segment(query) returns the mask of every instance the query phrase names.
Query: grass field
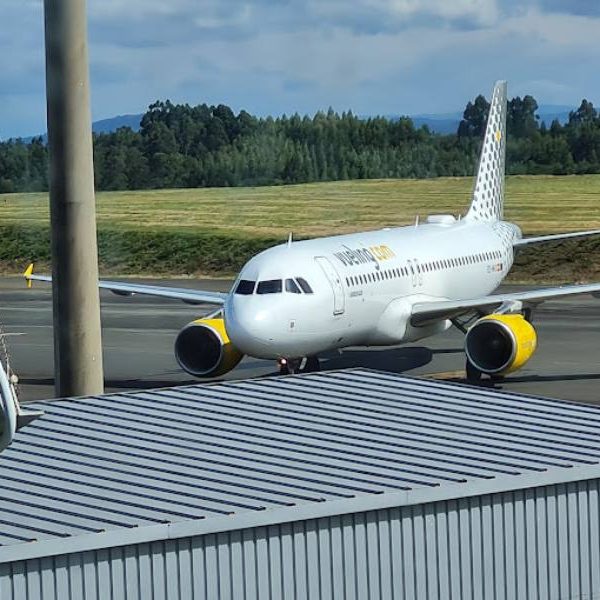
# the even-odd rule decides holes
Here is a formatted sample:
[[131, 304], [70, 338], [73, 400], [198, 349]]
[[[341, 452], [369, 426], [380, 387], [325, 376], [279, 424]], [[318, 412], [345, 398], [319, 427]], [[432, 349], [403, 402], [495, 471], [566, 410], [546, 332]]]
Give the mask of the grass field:
[[[472, 178], [446, 178], [429, 180], [387, 180], [340, 182], [270, 187], [169, 190], [98, 193], [97, 198], [100, 267], [105, 274], [183, 275], [187, 274], [232, 275], [251, 256], [265, 248], [285, 240], [290, 230], [298, 237], [309, 237], [414, 223], [415, 217], [438, 213], [463, 214], [467, 208], [473, 183]], [[600, 175], [593, 176], [545, 177], [520, 176], [507, 178], [505, 219], [518, 223], [527, 235], [600, 228]], [[0, 196], [0, 265], [8, 272], [18, 271], [31, 260], [36, 260], [42, 268], [47, 268], [50, 260], [48, 199], [46, 194], [11, 194]], [[512, 277], [513, 281], [580, 281], [600, 279], [600, 238], [583, 241], [550, 244], [520, 253]]]
[[[472, 178], [443, 178], [430, 180], [386, 180], [339, 182], [252, 188], [221, 188], [98, 193], [97, 198], [98, 225], [100, 229], [193, 230], [240, 237], [286, 237], [290, 230], [300, 236], [315, 236], [412, 223], [417, 215], [424, 216], [434, 213], [459, 213], [465, 211], [473, 183]], [[518, 223], [528, 234], [592, 228], [600, 228], [600, 175], [594, 176], [544, 177], [522, 176], [507, 178], [505, 218]], [[48, 203], [46, 194], [11, 194], [0, 196], [0, 223], [7, 225], [33, 226], [48, 225]]]

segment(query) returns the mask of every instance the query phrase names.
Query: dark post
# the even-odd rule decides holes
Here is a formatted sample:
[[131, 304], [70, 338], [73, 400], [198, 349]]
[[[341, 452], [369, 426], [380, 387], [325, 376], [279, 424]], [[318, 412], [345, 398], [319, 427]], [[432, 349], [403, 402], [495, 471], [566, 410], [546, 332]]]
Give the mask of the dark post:
[[58, 397], [98, 394], [103, 392], [103, 375], [98, 282], [98, 270], [91, 121], [85, 0], [44, 0], [45, 24], [47, 108], [50, 167], [50, 203], [52, 234], [54, 344], [55, 356], [55, 390]]

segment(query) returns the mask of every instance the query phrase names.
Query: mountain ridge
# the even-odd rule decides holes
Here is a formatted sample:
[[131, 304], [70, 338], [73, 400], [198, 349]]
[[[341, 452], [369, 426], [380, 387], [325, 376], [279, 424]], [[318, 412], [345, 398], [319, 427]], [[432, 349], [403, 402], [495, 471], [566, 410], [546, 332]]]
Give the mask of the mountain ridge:
[[[435, 133], [444, 134], [456, 133], [463, 114], [462, 110], [442, 113], [425, 113], [409, 115], [395, 114], [381, 115], [388, 119], [395, 120], [408, 115], [416, 127], [426, 126]], [[129, 127], [135, 131], [139, 130], [143, 113], [138, 114], [124, 114], [92, 122], [92, 132], [97, 133], [111, 133], [122, 127]], [[541, 105], [538, 109], [537, 113], [539, 120], [548, 126], [557, 118], [561, 124], [568, 122], [569, 112], [577, 109], [566, 105]], [[20, 138], [27, 143], [40, 135]], [[374, 117], [379, 115], [360, 115], [365, 119]], [[42, 139], [47, 142], [47, 134], [42, 134]]]

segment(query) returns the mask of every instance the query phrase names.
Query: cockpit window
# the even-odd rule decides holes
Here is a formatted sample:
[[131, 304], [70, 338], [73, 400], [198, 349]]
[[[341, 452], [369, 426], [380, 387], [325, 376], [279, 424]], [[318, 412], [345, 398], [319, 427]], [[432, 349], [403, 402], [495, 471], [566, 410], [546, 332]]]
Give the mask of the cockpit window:
[[305, 279], [300, 277], [296, 277], [296, 280], [303, 292], [307, 294], [312, 294], [313, 292], [312, 288], [310, 286]]
[[265, 281], [259, 281], [257, 288], [257, 294], [267, 294], [282, 293], [282, 280], [267, 280]]
[[294, 293], [296, 294], [300, 294], [301, 292], [300, 288], [299, 288], [297, 283], [292, 279], [289, 278], [285, 280], [285, 288], [286, 292]]
[[235, 291], [235, 294], [245, 295], [249, 295], [253, 294], [256, 283], [255, 281], [245, 280], [241, 279]]

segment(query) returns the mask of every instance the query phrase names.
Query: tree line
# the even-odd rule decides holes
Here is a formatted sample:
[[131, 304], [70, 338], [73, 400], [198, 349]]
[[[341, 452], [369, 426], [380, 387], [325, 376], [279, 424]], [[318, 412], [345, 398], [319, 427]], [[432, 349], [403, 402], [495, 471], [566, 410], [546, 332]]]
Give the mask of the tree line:
[[[318, 112], [312, 117], [299, 115], [259, 118], [243, 110], [236, 115], [228, 106], [181, 105], [160, 101], [152, 104], [142, 118], [139, 132], [125, 127], [114, 132], [94, 135], [95, 184], [98, 190], [115, 190], [186, 187], [252, 186], [370, 178], [427, 178], [443, 176], [471, 176], [474, 172], [490, 105], [482, 95], [467, 104], [456, 134], [442, 135], [434, 133], [425, 126], [416, 128], [410, 118], [389, 119], [381, 117], [361, 118], [350, 112]], [[511, 174], [563, 174], [600, 173], [600, 117], [590, 101], [583, 100], [579, 108], [571, 113], [566, 124], [555, 121], [548, 127], [536, 116], [538, 106], [534, 98], [528, 95], [508, 101], [507, 124], [507, 171]], [[48, 190], [48, 152], [42, 137], [29, 141], [11, 140], [0, 143], [0, 193]]]

